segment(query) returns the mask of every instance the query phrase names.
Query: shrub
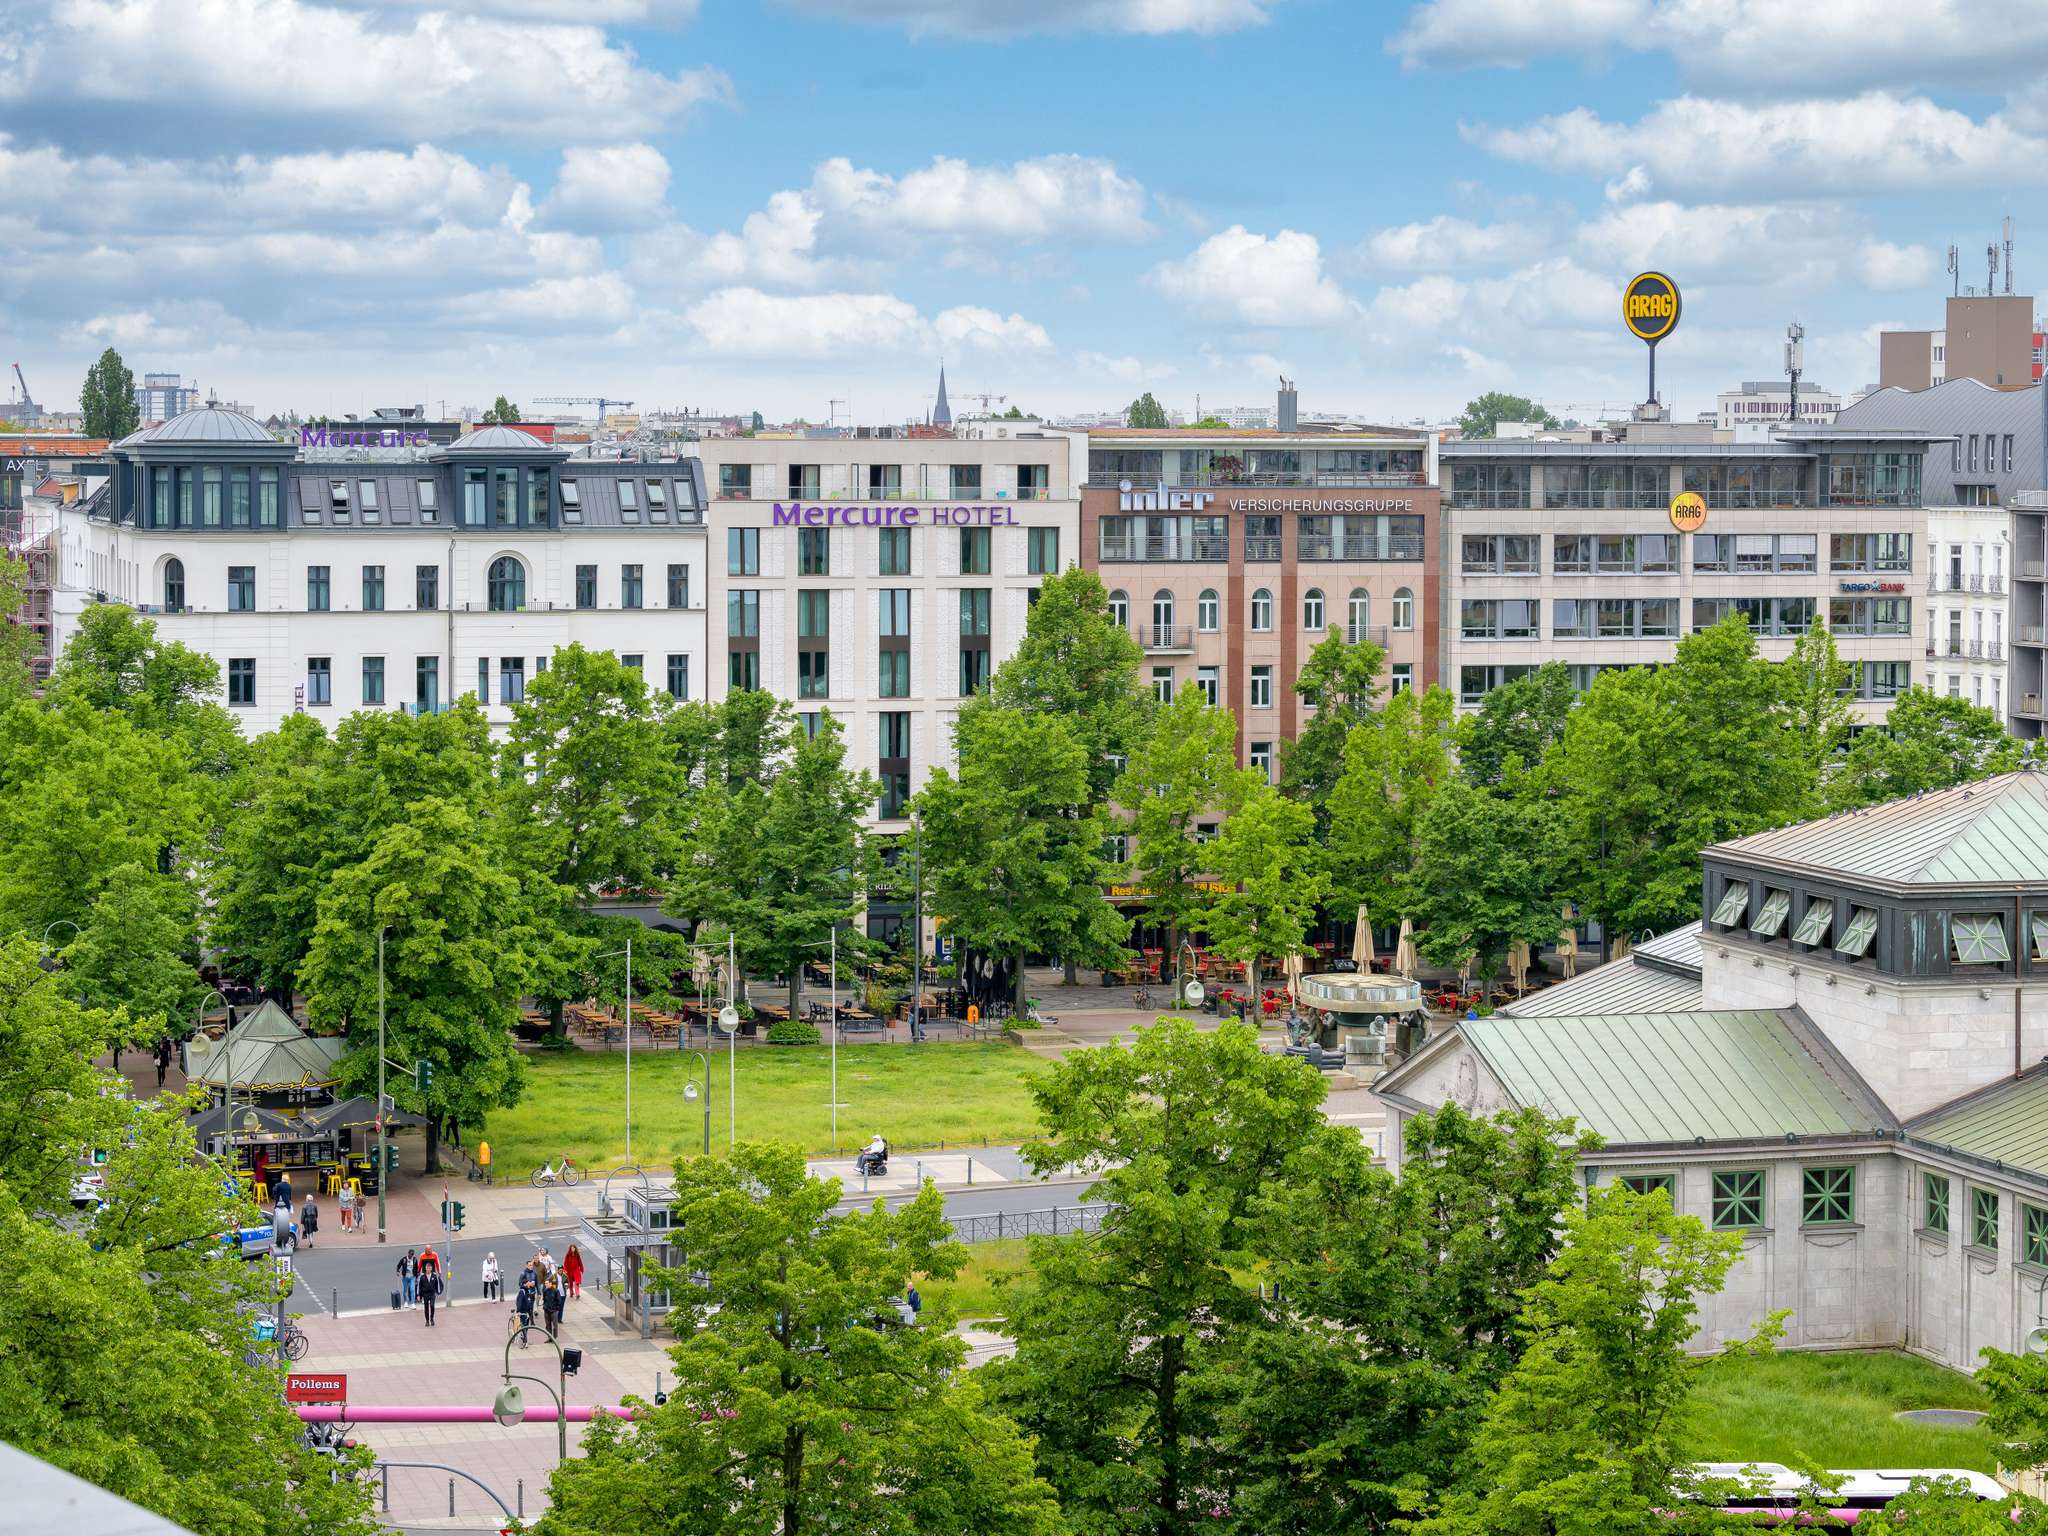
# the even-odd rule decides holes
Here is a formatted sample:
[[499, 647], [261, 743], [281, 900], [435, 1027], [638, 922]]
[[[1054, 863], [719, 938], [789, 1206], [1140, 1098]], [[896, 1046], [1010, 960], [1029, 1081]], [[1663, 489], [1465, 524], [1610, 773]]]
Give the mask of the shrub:
[[817, 1026], [805, 1020], [793, 1019], [773, 1023], [766, 1032], [765, 1038], [768, 1044], [811, 1045], [819, 1044], [822, 1038]]

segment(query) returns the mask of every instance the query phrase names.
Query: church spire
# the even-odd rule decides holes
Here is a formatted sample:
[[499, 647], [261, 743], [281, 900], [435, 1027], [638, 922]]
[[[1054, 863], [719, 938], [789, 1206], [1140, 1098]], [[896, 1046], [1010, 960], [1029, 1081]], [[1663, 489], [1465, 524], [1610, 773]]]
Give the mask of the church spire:
[[944, 365], [942, 361], [937, 397], [931, 416], [932, 425], [949, 427], [954, 423], [947, 396]]

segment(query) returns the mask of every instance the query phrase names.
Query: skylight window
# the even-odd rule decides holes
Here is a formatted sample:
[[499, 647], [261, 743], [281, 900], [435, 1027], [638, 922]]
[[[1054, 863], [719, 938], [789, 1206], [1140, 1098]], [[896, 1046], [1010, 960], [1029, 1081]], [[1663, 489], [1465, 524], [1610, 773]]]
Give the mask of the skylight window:
[[1727, 887], [1713, 914], [1713, 923], [1723, 926], [1731, 926], [1740, 923], [1747, 909], [1750, 896], [1750, 888], [1747, 883], [1735, 883]]
[[1763, 905], [1750, 925], [1751, 931], [1763, 936], [1774, 937], [1782, 932], [1790, 907], [1790, 893], [1782, 890], [1770, 890]]
[[1957, 962], [1964, 964], [2002, 964], [2010, 959], [2010, 952], [2002, 920], [1997, 914], [1956, 915], [1951, 922], [1952, 951]]
[[1874, 909], [1856, 906], [1836, 948], [1839, 952], [1849, 956], [1861, 957], [1869, 952], [1877, 929], [1878, 919]]

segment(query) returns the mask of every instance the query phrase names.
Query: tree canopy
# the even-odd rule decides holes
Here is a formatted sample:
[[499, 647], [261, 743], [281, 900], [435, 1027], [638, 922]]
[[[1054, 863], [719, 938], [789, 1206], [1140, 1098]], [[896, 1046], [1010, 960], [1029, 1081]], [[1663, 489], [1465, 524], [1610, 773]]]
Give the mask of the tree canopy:
[[484, 411], [479, 418], [480, 424], [512, 424], [520, 422], [522, 418], [519, 408], [504, 395], [499, 393], [491, 406]]
[[1458, 420], [1463, 437], [1478, 439], [1494, 437], [1501, 421], [1533, 422], [1546, 429], [1556, 429], [1560, 423], [1552, 413], [1527, 397], [1491, 390], [1468, 402]]
[[1898, 696], [1884, 722], [1860, 733], [1826, 783], [1826, 798], [1831, 809], [1849, 809], [1932, 790], [1948, 788], [1992, 774], [2011, 771], [2024, 761], [2024, 747], [2005, 731], [2004, 721], [1992, 710], [1915, 685]]
[[133, 374], [115, 349], [109, 346], [88, 369], [80, 390], [82, 426], [85, 436], [116, 441], [134, 432], [140, 426], [140, 409], [136, 400]]
[[1125, 411], [1125, 423], [1127, 427], [1162, 429], [1170, 424], [1165, 410], [1148, 390], [1130, 404]]

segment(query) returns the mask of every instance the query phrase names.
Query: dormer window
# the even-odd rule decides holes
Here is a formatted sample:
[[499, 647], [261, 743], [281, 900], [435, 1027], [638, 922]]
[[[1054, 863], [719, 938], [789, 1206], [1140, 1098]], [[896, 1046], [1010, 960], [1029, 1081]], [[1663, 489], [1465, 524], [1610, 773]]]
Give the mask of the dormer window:
[[1853, 907], [1849, 920], [1836, 947], [1839, 953], [1854, 957], [1862, 957], [1870, 951], [1877, 929], [1878, 920], [1876, 910], [1866, 907]]
[[1776, 937], [1782, 932], [1790, 909], [1790, 893], [1782, 890], [1767, 890], [1765, 901], [1758, 911], [1750, 926], [1752, 932], [1765, 937]]
[[334, 522], [341, 523], [350, 520], [349, 484], [343, 480], [332, 480], [330, 484], [330, 503]]
[[1717, 926], [1731, 927], [1740, 923], [1747, 909], [1751, 894], [1749, 885], [1745, 881], [1727, 885], [1711, 919]]
[[1951, 943], [1954, 959], [1961, 964], [2003, 964], [2010, 960], [2010, 951], [2001, 915], [1993, 914], [1958, 914], [1951, 921]]
[[617, 481], [621, 520], [626, 523], [638, 524], [641, 520], [636, 483], [629, 479], [622, 479]]
[[559, 486], [563, 510], [562, 515], [564, 523], [579, 524], [584, 520], [580, 502], [580, 485], [576, 479], [564, 479]]
[[1793, 936], [1795, 943], [1807, 946], [1817, 946], [1824, 942], [1832, 926], [1834, 918], [1834, 905], [1832, 901], [1823, 899], [1810, 902]]
[[381, 516], [375, 480], [366, 480], [358, 481], [358, 503], [364, 523], [371, 524], [381, 522]]
[[650, 479], [645, 482], [648, 513], [650, 522], [666, 524], [669, 519], [664, 483], [658, 479]]
[[416, 482], [420, 522], [425, 523], [438, 523], [438, 482], [431, 478], [423, 478]]

